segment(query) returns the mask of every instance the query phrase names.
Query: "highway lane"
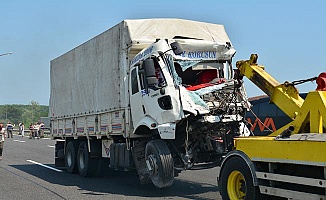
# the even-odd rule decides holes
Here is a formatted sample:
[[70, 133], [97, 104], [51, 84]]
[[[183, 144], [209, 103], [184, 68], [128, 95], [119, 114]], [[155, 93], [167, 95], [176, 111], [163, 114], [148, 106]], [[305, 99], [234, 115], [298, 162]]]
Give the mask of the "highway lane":
[[4, 146], [3, 159], [0, 163], [0, 199], [16, 200], [27, 199], [41, 200], [52, 199], [124, 199], [131, 199], [135, 200], [140, 199], [197, 199], [202, 200], [221, 199], [216, 184], [216, 169], [182, 172], [176, 179], [172, 187], [163, 189], [157, 189], [152, 184], [140, 185], [136, 172], [126, 172], [110, 170], [102, 177], [86, 178], [81, 177], [77, 174], [70, 174], [63, 170], [58, 169], [54, 169], [54, 145], [55, 141], [44, 139], [34, 140], [14, 135], [14, 138], [6, 138]]

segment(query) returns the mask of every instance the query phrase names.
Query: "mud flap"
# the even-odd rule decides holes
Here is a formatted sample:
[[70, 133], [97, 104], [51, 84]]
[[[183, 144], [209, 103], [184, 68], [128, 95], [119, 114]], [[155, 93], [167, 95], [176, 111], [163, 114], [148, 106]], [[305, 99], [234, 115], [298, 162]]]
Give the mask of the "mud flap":
[[65, 141], [63, 140], [58, 140], [55, 145], [55, 167], [57, 167], [64, 168], [65, 166], [65, 160], [64, 149], [64, 145]]

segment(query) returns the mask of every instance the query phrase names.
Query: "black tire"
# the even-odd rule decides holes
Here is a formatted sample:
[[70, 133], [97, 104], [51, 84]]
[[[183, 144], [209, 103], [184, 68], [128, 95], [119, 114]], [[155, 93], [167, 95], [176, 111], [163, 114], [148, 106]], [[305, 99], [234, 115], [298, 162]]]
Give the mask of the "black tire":
[[84, 177], [91, 177], [96, 175], [98, 164], [98, 159], [92, 159], [89, 152], [88, 151], [88, 146], [86, 142], [84, 141], [82, 142], [81, 142], [78, 149], [77, 158], [77, 163], [79, 174]]
[[77, 142], [75, 141], [69, 141], [66, 147], [65, 156], [65, 164], [67, 171], [67, 172], [72, 173], [77, 173], [78, 171], [76, 162], [77, 152]]
[[150, 177], [153, 184], [158, 188], [163, 188], [168, 187], [172, 185], [174, 181], [174, 168], [173, 159], [168, 147], [165, 142], [159, 139], [154, 140], [150, 141], [146, 144], [145, 155], [146, 161], [148, 161], [152, 169], [149, 172]]
[[252, 174], [248, 165], [242, 158], [238, 157], [233, 157], [226, 161], [223, 167], [219, 181], [219, 190], [223, 200], [234, 200], [238, 199], [251, 200], [256, 200], [260, 199], [260, 192], [258, 186], [254, 186], [253, 181]]

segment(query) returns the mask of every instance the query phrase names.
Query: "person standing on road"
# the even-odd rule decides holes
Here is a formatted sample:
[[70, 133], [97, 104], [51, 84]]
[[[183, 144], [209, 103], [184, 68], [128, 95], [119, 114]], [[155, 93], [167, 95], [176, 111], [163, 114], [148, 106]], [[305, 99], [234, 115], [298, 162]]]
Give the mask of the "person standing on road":
[[39, 133], [40, 129], [40, 125], [39, 122], [34, 124], [34, 128], [35, 138], [39, 139], [40, 137], [40, 131]]
[[40, 127], [39, 126], [40, 132], [39, 130], [40, 134], [40, 138], [44, 138], [44, 131], [45, 127], [44, 122], [41, 122]]
[[29, 127], [30, 133], [29, 139], [33, 139], [32, 138], [34, 139], [35, 135], [34, 134], [34, 127], [32, 123], [31, 123]]
[[7, 137], [10, 138], [10, 137], [13, 138], [13, 133], [12, 133], [14, 125], [13, 126], [9, 120], [6, 127], [7, 133]]
[[24, 136], [24, 123], [22, 121], [20, 128], [21, 126], [21, 134], [23, 138]]

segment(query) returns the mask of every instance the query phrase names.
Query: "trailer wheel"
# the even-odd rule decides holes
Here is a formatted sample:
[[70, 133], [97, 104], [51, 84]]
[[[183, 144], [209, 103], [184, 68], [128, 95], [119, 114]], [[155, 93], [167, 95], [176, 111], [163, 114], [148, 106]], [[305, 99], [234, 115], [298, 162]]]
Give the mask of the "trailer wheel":
[[81, 142], [78, 149], [77, 158], [77, 163], [79, 174], [84, 177], [90, 177], [96, 175], [98, 163], [98, 159], [92, 159], [88, 151], [88, 146], [86, 142], [84, 141], [82, 142]]
[[222, 169], [220, 178], [219, 183], [219, 188], [222, 199], [229, 200], [236, 200], [240, 199], [247, 200], [256, 200], [260, 198], [260, 194], [259, 187], [254, 186], [253, 181], [252, 174], [247, 163], [243, 159], [239, 157], [233, 157], [226, 161], [226, 162]]
[[172, 185], [174, 181], [174, 168], [173, 159], [168, 147], [167, 146], [165, 142], [159, 139], [149, 141], [146, 146], [145, 153], [146, 162], [150, 177], [153, 184], [158, 188], [163, 188], [168, 187]]
[[66, 147], [65, 158], [65, 164], [67, 171], [67, 172], [72, 173], [77, 173], [77, 167], [76, 160], [77, 152], [76, 154], [77, 147], [77, 143], [74, 141], [69, 141]]

